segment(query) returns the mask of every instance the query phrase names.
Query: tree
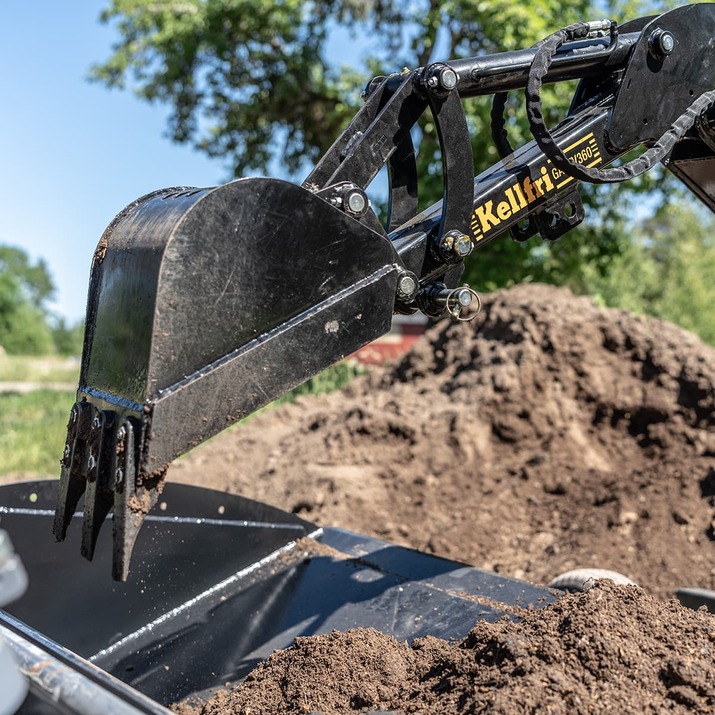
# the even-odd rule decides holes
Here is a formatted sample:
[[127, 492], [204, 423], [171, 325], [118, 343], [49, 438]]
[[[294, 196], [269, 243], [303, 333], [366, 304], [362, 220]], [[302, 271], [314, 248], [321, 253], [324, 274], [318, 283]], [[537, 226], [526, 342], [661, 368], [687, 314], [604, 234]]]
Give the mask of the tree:
[[35, 354], [43, 354], [53, 352], [54, 346], [50, 329], [47, 323], [47, 303], [54, 294], [54, 287], [45, 263], [41, 258], [33, 264], [23, 249], [0, 245], [0, 344], [8, 353]]
[[[524, 48], [573, 21], [604, 16], [629, 19], [644, 13], [644, 3], [534, 0], [526, 5], [518, 0], [414, 0], [332, 0], [322, 3], [305, 0], [112, 0], [99, 19], [114, 25], [119, 37], [108, 60], [92, 68], [91, 76], [109, 87], [130, 87], [140, 98], [170, 106], [169, 132], [174, 141], [190, 144], [210, 156], [225, 160], [236, 177], [254, 171], [269, 173], [270, 165], [278, 162], [284, 175], [304, 171], [327, 149], [359, 107], [359, 91], [369, 77], [409, 67], [423, 66], [434, 60]], [[597, 242], [592, 228], [545, 250], [536, 240], [520, 246], [503, 239], [481, 249], [471, 271], [478, 287], [491, 287], [532, 277], [579, 284], [582, 261], [595, 257], [603, 266], [622, 252], [624, 241], [620, 204], [612, 198], [610, 188], [586, 191], [586, 202], [601, 207]], [[425, 205], [434, 202], [442, 193], [435, 125], [428, 119], [422, 122], [418, 160]], [[489, 100], [475, 99], [464, 102], [472, 134], [476, 173], [499, 159], [490, 139]], [[330, 56], [330, 37], [338, 31], [351, 33], [368, 58], [354, 66], [338, 66]], [[520, 95], [508, 102], [508, 130], [515, 146], [529, 137]], [[555, 122], [569, 102], [571, 92], [562, 86], [546, 88], [544, 95], [550, 121]], [[636, 185], [636, 190], [649, 190], [652, 184], [647, 179]]]
[[72, 324], [67, 322], [64, 318], [60, 316], [51, 321], [51, 331], [55, 349], [60, 355], [69, 356], [78, 356], [82, 353], [84, 329], [84, 321], [80, 321]]
[[705, 341], [715, 345], [715, 314], [711, 308], [715, 303], [715, 219], [700, 206], [686, 201], [661, 210], [638, 226], [634, 236], [606, 274], [599, 274], [592, 268], [586, 268], [584, 275], [585, 289], [599, 298], [604, 304], [650, 314], [676, 323], [696, 333]]
[[55, 287], [45, 261], [41, 258], [33, 263], [24, 249], [0, 244], [0, 348], [12, 354], [39, 355], [58, 353], [62, 355], [73, 356], [81, 354], [84, 326], [82, 321], [72, 324], [50, 310], [49, 305], [55, 294]]

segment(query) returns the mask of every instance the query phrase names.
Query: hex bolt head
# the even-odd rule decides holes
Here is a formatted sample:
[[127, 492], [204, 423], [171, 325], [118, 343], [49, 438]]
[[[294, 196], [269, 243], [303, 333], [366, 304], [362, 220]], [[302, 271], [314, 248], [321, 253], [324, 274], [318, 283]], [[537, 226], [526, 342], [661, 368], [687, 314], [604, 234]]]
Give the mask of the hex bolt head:
[[660, 37], [659, 43], [661, 51], [666, 55], [672, 53], [675, 47], [675, 39], [673, 35], [668, 32], [664, 32]]
[[422, 72], [421, 79], [424, 87], [432, 94], [439, 97], [444, 97], [457, 88], [459, 80], [459, 76], [455, 70], [451, 67], [442, 63], [433, 63], [425, 68]]
[[462, 258], [469, 256], [473, 249], [471, 238], [465, 234], [461, 234], [454, 239], [453, 249], [456, 254]]

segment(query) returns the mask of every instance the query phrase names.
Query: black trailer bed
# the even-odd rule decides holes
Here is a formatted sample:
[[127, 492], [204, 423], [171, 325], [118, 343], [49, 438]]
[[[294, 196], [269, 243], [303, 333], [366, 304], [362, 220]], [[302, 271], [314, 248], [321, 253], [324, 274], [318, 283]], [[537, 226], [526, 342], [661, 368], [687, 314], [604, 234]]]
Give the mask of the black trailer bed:
[[[406, 641], [427, 634], [449, 639], [463, 637], [477, 620], [514, 616], [514, 607], [540, 607], [556, 599], [556, 592], [341, 529], [317, 527], [295, 516], [244, 498], [186, 485], [168, 484], [158, 504], [147, 519], [138, 540], [128, 583], [110, 580], [111, 533], [108, 527], [100, 538], [92, 564], [79, 557], [80, 518], [70, 527], [67, 542], [55, 544], [51, 535], [57, 482], [43, 481], [0, 487], [0, 527], [7, 530], [29, 574], [28, 592], [0, 613], [0, 627], [18, 643], [30, 642], [92, 683], [85, 697], [91, 702], [94, 687], [109, 689], [130, 709], [116, 712], [166, 712], [163, 706], [237, 682], [275, 649], [289, 646], [295, 637], [370, 626]], [[76, 712], [82, 709], [73, 701], [67, 705], [46, 692], [48, 686], [36, 682], [21, 713]], [[60, 675], [52, 687], [61, 691], [64, 676]]]

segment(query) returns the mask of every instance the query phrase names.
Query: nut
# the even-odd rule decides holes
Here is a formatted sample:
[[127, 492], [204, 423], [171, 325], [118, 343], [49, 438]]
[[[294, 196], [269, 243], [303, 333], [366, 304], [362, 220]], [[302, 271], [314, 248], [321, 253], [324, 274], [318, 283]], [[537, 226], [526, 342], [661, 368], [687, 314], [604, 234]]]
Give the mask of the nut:
[[656, 27], [651, 33], [648, 38], [648, 48], [651, 55], [658, 59], [663, 59], [674, 51], [675, 47], [675, 38], [671, 32]]
[[452, 230], [444, 234], [437, 244], [437, 251], [441, 260], [447, 263], [457, 263], [470, 255], [473, 250], [474, 246], [471, 239], [468, 235], [456, 230]]

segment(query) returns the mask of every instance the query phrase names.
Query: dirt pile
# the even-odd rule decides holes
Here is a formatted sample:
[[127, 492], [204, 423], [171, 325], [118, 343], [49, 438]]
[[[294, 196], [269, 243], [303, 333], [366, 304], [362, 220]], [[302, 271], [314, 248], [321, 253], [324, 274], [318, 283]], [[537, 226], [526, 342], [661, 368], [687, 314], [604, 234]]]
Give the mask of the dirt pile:
[[434, 638], [417, 639], [411, 647], [377, 631], [364, 629], [298, 639], [293, 647], [275, 653], [253, 671], [236, 691], [219, 693], [203, 707], [203, 715], [239, 714], [268, 715], [317, 713], [327, 715], [384, 710], [416, 715], [460, 713], [573, 713], [712, 712], [715, 707], [715, 685], [711, 676], [715, 662], [715, 618], [704, 612], [688, 611], [675, 602], [666, 603], [649, 596], [636, 587], [601, 582], [586, 593], [567, 596], [540, 611], [525, 611], [519, 623], [503, 619], [495, 623], [479, 622], [463, 641], [453, 644]]
[[344, 527], [542, 584], [574, 567], [594, 566], [623, 572], [654, 594], [666, 597], [678, 586], [715, 587], [715, 352], [689, 333], [662, 322], [595, 306], [592, 301], [553, 287], [533, 285], [487, 295], [482, 313], [473, 324], [441, 324], [432, 329], [397, 366], [353, 382], [346, 390], [265, 413], [212, 441], [172, 467], [168, 478], [224, 489], [294, 511], [317, 523]]

